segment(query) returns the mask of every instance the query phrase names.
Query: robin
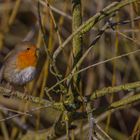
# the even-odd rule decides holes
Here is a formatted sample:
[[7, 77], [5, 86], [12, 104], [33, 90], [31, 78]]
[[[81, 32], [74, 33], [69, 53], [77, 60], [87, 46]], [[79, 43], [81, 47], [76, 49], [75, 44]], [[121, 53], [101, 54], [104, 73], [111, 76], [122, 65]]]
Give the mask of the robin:
[[37, 71], [37, 62], [38, 58], [37, 54], [38, 49], [33, 43], [29, 42], [22, 42], [18, 44], [17, 44], [13, 50], [5, 57], [3, 64], [0, 70], [0, 83], [3, 79], [4, 80], [12, 85], [24, 85], [30, 81], [34, 79]]

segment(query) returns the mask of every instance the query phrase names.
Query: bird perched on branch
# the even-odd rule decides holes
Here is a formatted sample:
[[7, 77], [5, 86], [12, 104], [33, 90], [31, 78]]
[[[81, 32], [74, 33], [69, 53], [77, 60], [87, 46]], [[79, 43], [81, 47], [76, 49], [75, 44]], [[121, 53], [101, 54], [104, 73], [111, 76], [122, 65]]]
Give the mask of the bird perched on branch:
[[0, 83], [3, 80], [12, 85], [24, 85], [30, 81], [34, 79], [37, 71], [38, 49], [33, 43], [29, 42], [22, 42], [18, 44], [17, 44], [13, 50], [5, 57], [3, 64], [0, 70]]

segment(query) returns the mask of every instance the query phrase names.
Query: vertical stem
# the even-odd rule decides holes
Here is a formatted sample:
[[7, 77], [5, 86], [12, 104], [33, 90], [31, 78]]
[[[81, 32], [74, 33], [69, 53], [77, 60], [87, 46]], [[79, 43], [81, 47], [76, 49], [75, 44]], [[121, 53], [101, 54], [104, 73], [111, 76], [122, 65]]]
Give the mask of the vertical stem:
[[[99, 45], [100, 55], [99, 53], [100, 57], [100, 61], [103, 61], [105, 58], [105, 47], [106, 49], [105, 42], [105, 35], [103, 34], [99, 41]], [[99, 67], [99, 73], [100, 85], [98, 86], [103, 87], [104, 87], [105, 83], [105, 64], [101, 65]], [[99, 5], [98, 3], [99, 7], [98, 5], [98, 10], [99, 10], [103, 9], [105, 2], [104, 0], [100, 0]], [[102, 28], [104, 24], [104, 21], [102, 21], [99, 23], [99, 27]]]
[[[81, 0], [72, 0], [73, 5], [72, 14], [72, 30], [73, 32], [78, 29], [79, 25], [80, 26], [82, 22], [81, 7]], [[73, 37], [72, 47], [73, 47], [72, 49], [74, 62], [73, 63], [73, 67], [76, 65], [82, 55], [82, 46], [81, 48], [82, 44], [82, 39], [80, 35], [81, 34], [77, 34], [77, 35]], [[80, 79], [80, 75], [76, 75], [75, 77], [74, 75], [74, 81], [73, 81], [78, 88], [79, 88]]]
[[[88, 133], [89, 137], [88, 140], [93, 140], [94, 135], [95, 131], [95, 124], [92, 112], [91, 111], [91, 104], [89, 103], [87, 103], [87, 107], [86, 108], [88, 116], [89, 128], [89, 135]], [[93, 132], [94, 132], [94, 133], [93, 134]]]
[[10, 17], [8, 22], [9, 26], [11, 26], [15, 20], [17, 14], [20, 6], [21, 0], [16, 0], [16, 2], [13, 10]]
[[[79, 93], [80, 89], [80, 75], [78, 74], [79, 75], [75, 75], [72, 80], [69, 80], [71, 81], [70, 86], [68, 90], [69, 90], [67, 95], [70, 95], [68, 99], [69, 100], [69, 104], [71, 103], [76, 107], [75, 109], [79, 107], [78, 100], [77, 98], [80, 92]], [[72, 0], [72, 32], [75, 32], [81, 24], [82, 23], [81, 8], [81, 0]], [[82, 55], [82, 46], [81, 48], [82, 43], [82, 39], [80, 35], [80, 33], [78, 34], [73, 37], [72, 46], [73, 62], [73, 67], [75, 67], [75, 66], [80, 59]], [[76, 71], [78, 71], [78, 68], [76, 68]], [[69, 85], [69, 81], [66, 82], [68, 82], [67, 84]], [[75, 104], [76, 102], [77, 104], [77, 105]]]
[[[112, 82], [112, 86], [115, 86], [116, 82], [116, 62], [114, 59], [113, 64], [113, 69]], [[118, 34], [116, 31], [115, 44], [115, 53], [114, 51], [115, 55], [116, 57], [118, 52], [119, 42]], [[106, 132], [108, 133], [109, 132], [109, 128], [111, 120], [111, 116], [112, 114], [110, 111], [108, 114], [106, 128]], [[112, 103], [113, 102], [113, 98], [114, 98], [113, 94], [112, 94], [109, 99], [109, 102]], [[117, 16], [117, 22], [119, 19], [118, 14]], [[116, 28], [117, 31], [119, 29], [117, 25]]]

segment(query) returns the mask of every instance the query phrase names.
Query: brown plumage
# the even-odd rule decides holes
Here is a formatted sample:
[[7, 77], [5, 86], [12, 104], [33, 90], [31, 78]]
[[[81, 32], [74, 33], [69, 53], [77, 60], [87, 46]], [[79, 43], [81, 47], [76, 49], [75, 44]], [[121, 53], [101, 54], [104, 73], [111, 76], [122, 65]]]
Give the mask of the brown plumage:
[[0, 83], [3, 80], [5, 80], [10, 83], [13, 84], [19, 85], [23, 85], [35, 78], [36, 72], [37, 60], [38, 58], [36, 54], [37, 50], [37, 48], [33, 43], [29, 42], [21, 42], [6, 56], [1, 69], [0, 70]]

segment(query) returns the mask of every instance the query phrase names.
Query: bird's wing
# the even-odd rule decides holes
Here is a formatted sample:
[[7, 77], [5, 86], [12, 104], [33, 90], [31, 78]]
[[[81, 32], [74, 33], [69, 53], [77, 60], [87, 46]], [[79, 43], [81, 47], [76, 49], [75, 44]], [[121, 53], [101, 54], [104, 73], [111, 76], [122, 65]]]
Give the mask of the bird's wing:
[[15, 50], [11, 50], [5, 57], [3, 63], [5, 63], [9, 58], [9, 57], [13, 56], [15, 52], [13, 51]]
[[0, 84], [3, 78], [3, 74], [5, 67], [5, 65], [7, 62], [8, 64], [11, 59], [8, 58], [14, 58], [11, 56], [15, 56], [15, 52], [13, 50], [11, 51], [5, 56], [2, 67], [0, 69]]

